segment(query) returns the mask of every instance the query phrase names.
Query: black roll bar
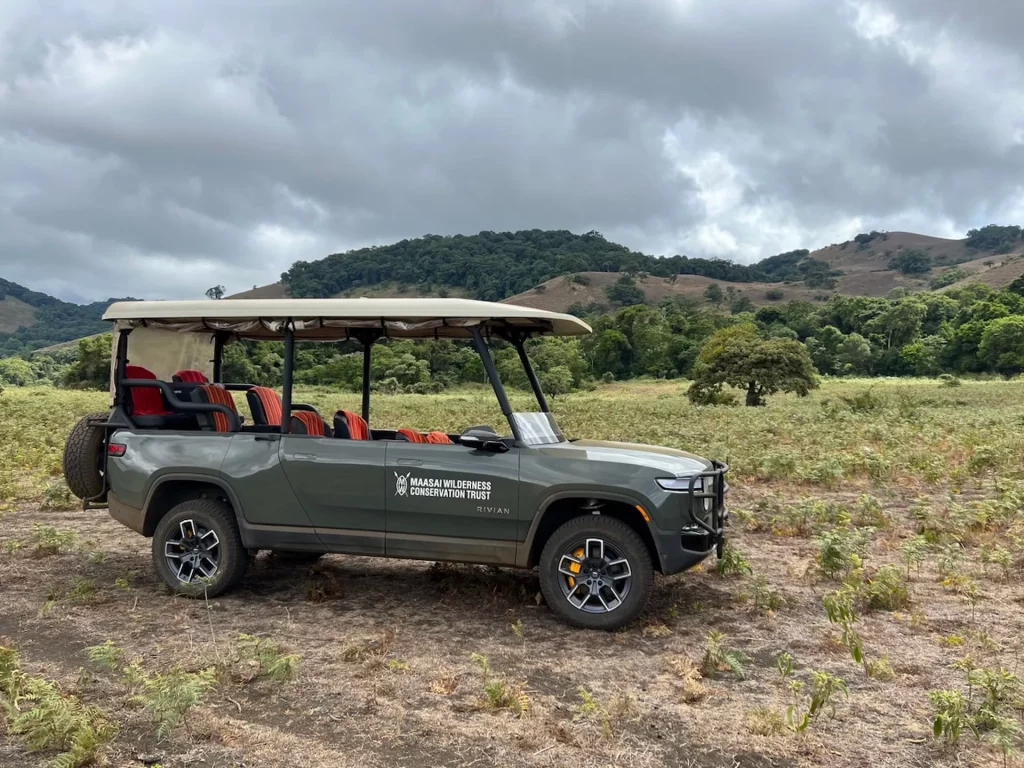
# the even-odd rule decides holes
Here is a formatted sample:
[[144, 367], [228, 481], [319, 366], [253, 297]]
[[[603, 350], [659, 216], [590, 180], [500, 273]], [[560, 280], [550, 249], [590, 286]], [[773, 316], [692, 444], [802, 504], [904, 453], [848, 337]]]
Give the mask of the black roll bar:
[[514, 437], [518, 442], [522, 439], [517, 425], [512, 417], [513, 411], [497, 370], [492, 359], [479, 326], [470, 327], [472, 341], [475, 349], [480, 357], [487, 376], [490, 381], [502, 411], [508, 421]]
[[195, 403], [178, 398], [171, 384], [163, 381], [151, 379], [120, 379], [118, 383], [121, 389], [126, 388], [147, 387], [159, 389], [168, 403], [176, 410], [187, 413], [207, 413], [220, 412], [225, 414], [228, 418], [231, 431], [238, 431], [241, 426], [238, 414], [227, 406], [215, 403]]
[[286, 434], [290, 432], [290, 427], [294, 361], [294, 330], [292, 322], [289, 320], [285, 327], [282, 393], [282, 417], [280, 427], [280, 433]]

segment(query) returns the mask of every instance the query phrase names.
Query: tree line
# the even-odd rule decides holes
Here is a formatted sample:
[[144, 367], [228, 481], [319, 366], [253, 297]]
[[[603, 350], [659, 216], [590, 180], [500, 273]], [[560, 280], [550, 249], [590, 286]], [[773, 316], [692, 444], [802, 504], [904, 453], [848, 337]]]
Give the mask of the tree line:
[[[897, 288], [889, 298], [835, 296], [824, 304], [793, 300], [753, 310], [745, 307], [713, 307], [676, 295], [655, 306], [638, 303], [613, 311], [585, 315], [595, 333], [581, 338], [543, 338], [530, 341], [531, 357], [546, 390], [556, 395], [604, 381], [638, 378], [692, 378], [699, 372], [698, 357], [716, 331], [741, 326], [746, 329], [734, 338], [737, 344], [752, 344], [751, 331], [762, 341], [783, 340], [791, 343], [757, 350], [769, 356], [800, 346], [819, 374], [831, 376], [932, 376], [945, 373], [1014, 375], [1024, 371], [1024, 275], [1002, 291], [974, 283], [939, 293], [907, 293]], [[372, 357], [372, 382], [383, 392], [434, 392], [457, 385], [487, 381], [479, 359], [468, 344], [450, 340], [423, 342], [388, 340], [375, 345]], [[106, 387], [111, 343], [108, 335], [80, 341], [77, 349], [0, 362], [0, 383], [19, 384], [48, 381], [66, 386]], [[357, 391], [361, 385], [362, 350], [352, 342], [298, 345], [294, 380], [301, 385], [322, 385]], [[280, 387], [284, 347], [278, 342], [244, 342], [225, 348], [224, 379]], [[496, 342], [494, 354], [500, 375], [512, 386], [525, 388], [527, 384], [514, 349]]]

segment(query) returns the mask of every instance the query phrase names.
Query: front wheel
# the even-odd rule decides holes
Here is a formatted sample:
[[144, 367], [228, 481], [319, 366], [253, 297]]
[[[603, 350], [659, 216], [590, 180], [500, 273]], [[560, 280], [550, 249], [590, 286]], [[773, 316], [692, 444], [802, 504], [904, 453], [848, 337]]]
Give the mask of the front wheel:
[[211, 499], [200, 498], [183, 502], [172, 508], [159, 522], [154, 533], [152, 551], [156, 570], [173, 591], [186, 596], [197, 597], [219, 595], [236, 585], [245, 574], [251, 559], [241, 540], [233, 511], [224, 503]]
[[610, 517], [587, 515], [572, 519], [556, 530], [545, 544], [539, 564], [541, 589], [547, 604], [566, 622], [577, 627], [608, 630], [618, 629], [634, 621], [647, 605], [653, 586], [653, 568], [647, 548], [636, 532], [623, 522]]

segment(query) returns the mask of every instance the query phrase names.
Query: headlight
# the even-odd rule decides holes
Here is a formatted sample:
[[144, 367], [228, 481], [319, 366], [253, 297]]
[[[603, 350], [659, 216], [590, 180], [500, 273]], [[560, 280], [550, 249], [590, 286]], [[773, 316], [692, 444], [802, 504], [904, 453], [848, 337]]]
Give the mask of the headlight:
[[[677, 492], [688, 492], [690, 489], [691, 478], [685, 477], [681, 478], [658, 478], [657, 482], [662, 489]], [[693, 490], [699, 493], [704, 492], [705, 484], [705, 478], [699, 476], [694, 483]]]

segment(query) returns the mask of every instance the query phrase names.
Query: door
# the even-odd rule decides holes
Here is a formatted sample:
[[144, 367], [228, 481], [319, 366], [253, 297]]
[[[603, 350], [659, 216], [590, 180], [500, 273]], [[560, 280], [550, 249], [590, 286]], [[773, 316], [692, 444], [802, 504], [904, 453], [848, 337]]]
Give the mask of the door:
[[518, 517], [519, 449], [514, 447], [504, 453], [475, 450], [460, 445], [424, 444], [390, 441], [387, 445], [386, 499], [387, 509], [387, 554], [391, 556], [511, 565], [515, 563]]
[[350, 440], [298, 435], [281, 435], [279, 456], [287, 478], [317, 533], [330, 550], [354, 554], [384, 555], [385, 549], [385, 442]]

